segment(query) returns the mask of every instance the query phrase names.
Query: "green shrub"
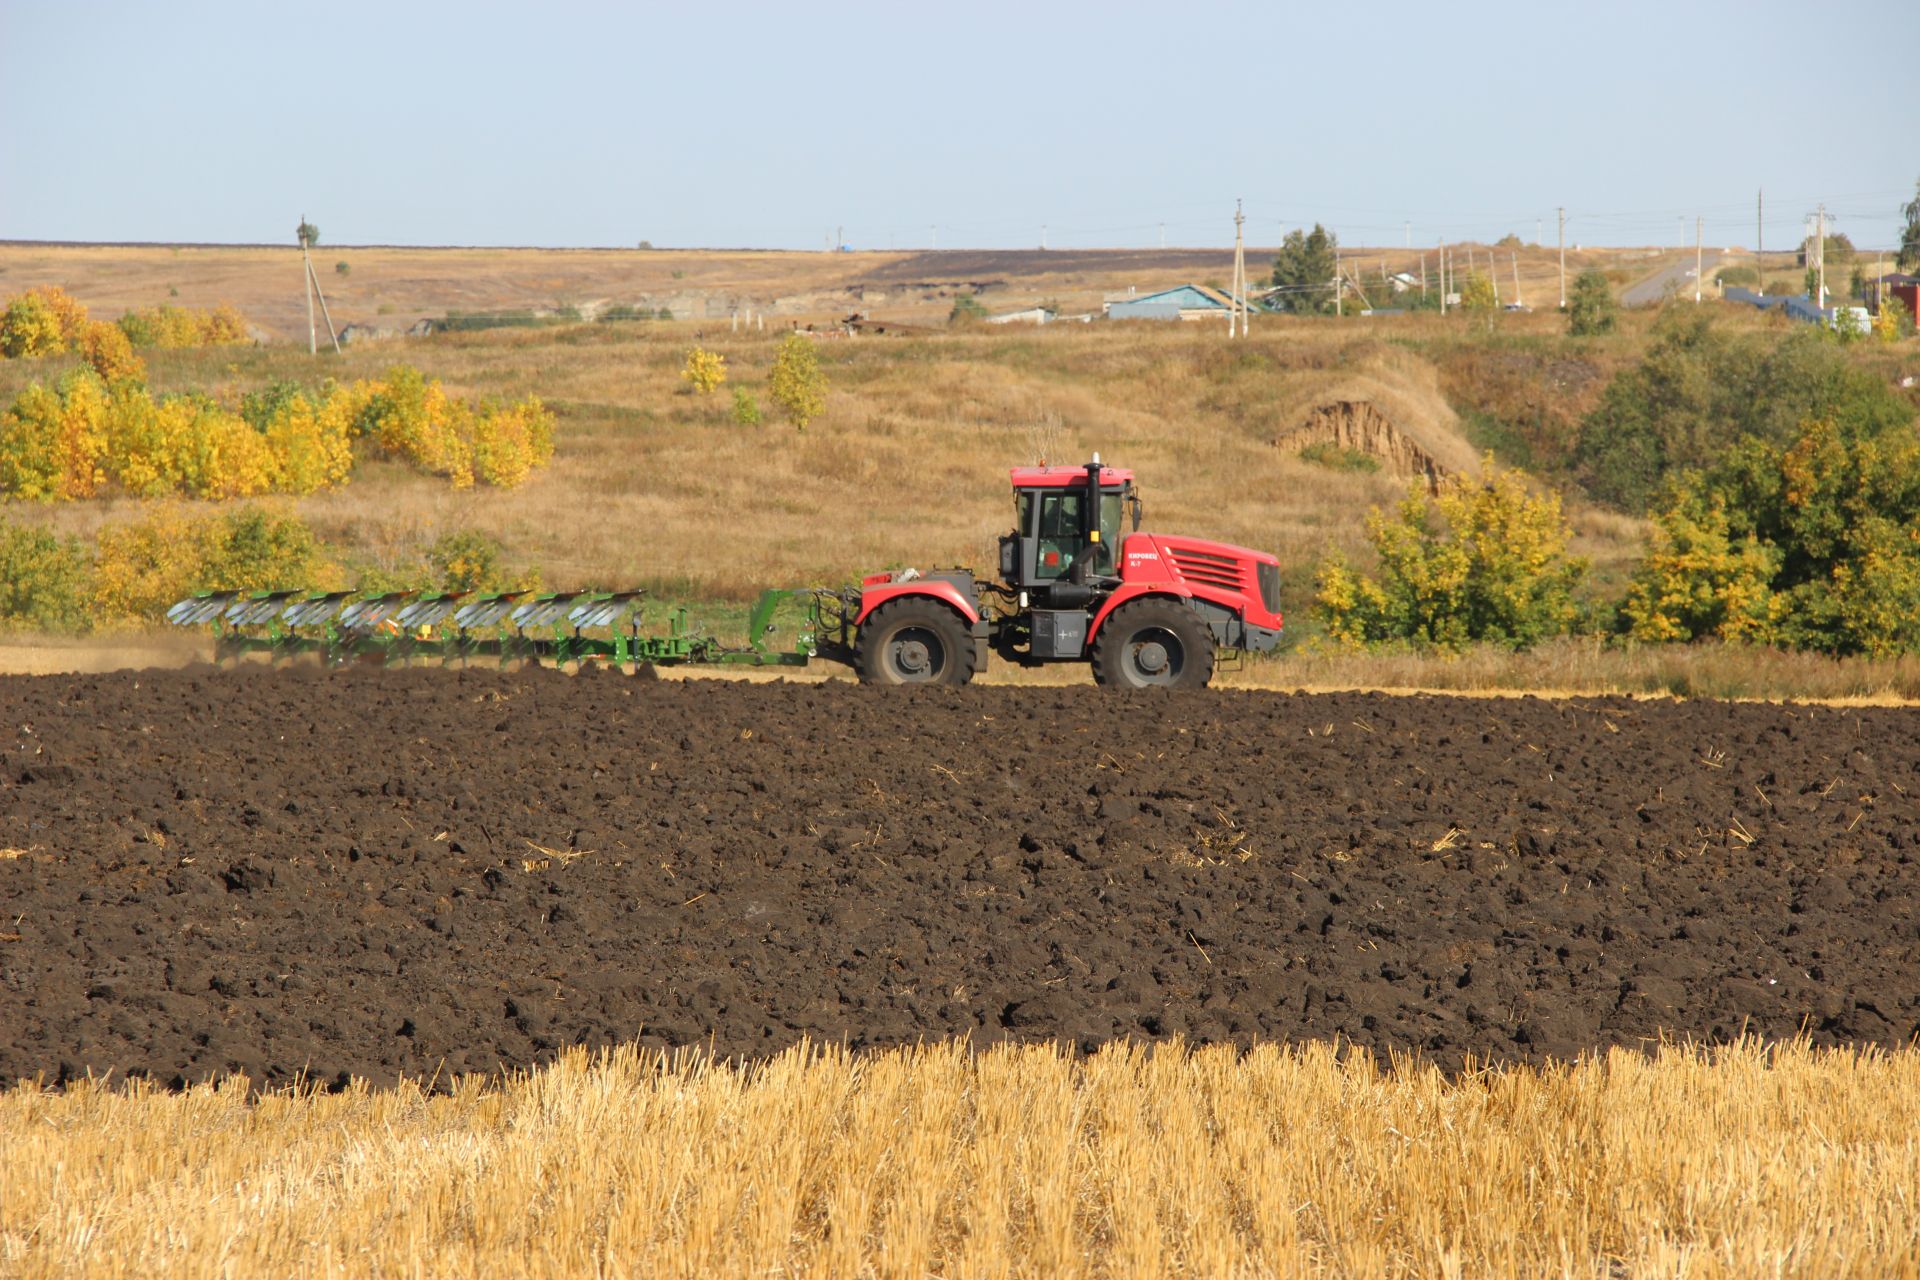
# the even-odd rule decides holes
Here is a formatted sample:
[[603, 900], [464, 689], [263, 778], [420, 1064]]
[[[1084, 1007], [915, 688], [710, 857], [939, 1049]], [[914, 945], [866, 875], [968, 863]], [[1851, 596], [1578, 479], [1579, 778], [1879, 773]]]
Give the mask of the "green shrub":
[[1617, 309], [1606, 272], [1590, 268], [1577, 275], [1568, 298], [1569, 334], [1573, 336], [1592, 336], [1612, 332], [1617, 324]]
[[988, 314], [986, 308], [971, 295], [961, 295], [956, 297], [948, 315], [948, 325], [955, 327], [963, 327], [984, 321]]
[[0, 518], [0, 627], [45, 632], [78, 632], [87, 630], [92, 623], [90, 565], [85, 549], [77, 540], [63, 539], [44, 529], [17, 525]]
[[1518, 472], [1499, 472], [1483, 483], [1455, 477], [1431, 500], [1417, 481], [1392, 515], [1376, 509], [1368, 517], [1368, 536], [1380, 560], [1379, 578], [1358, 574], [1336, 555], [1321, 564], [1315, 609], [1336, 639], [1355, 646], [1397, 642], [1457, 650], [1476, 640], [1519, 649], [1574, 630], [1581, 614], [1572, 594], [1586, 573], [1586, 562], [1566, 554], [1570, 535], [1557, 494], [1530, 494]]
[[759, 425], [762, 421], [762, 413], [755, 397], [744, 387], [736, 387], [733, 392], [731, 416], [734, 423], [744, 426]]
[[503, 548], [497, 540], [480, 531], [464, 530], [444, 534], [430, 546], [425, 557], [434, 589], [450, 592], [488, 592], [508, 590], [515, 585], [503, 567]]
[[1380, 470], [1380, 463], [1378, 459], [1362, 450], [1341, 446], [1328, 442], [1318, 442], [1302, 448], [1297, 456], [1303, 460], [1338, 471], [1371, 473]]
[[1813, 327], [1799, 327], [1782, 337], [1728, 335], [1691, 307], [1674, 307], [1657, 320], [1654, 339], [1640, 363], [1616, 376], [1581, 426], [1574, 459], [1584, 486], [1598, 500], [1628, 511], [1645, 511], [1654, 505], [1670, 473], [1709, 466], [1744, 436], [1781, 444], [1792, 438], [1804, 421], [1824, 417], [1849, 436], [1864, 438], [1910, 421], [1913, 413], [1886, 381], [1858, 365]]
[[1710, 470], [1683, 474], [1658, 518], [1654, 544], [1636, 572], [1623, 613], [1631, 635], [1649, 639], [1742, 638], [1831, 653], [1882, 656], [1920, 649], [1920, 441], [1907, 429], [1861, 435], [1827, 419], [1811, 420], [1785, 445], [1749, 437]]

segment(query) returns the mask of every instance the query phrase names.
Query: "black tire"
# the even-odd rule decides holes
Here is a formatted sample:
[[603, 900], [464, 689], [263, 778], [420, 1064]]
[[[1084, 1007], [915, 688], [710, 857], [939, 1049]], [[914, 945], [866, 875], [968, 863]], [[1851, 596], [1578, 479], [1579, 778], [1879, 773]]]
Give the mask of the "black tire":
[[1196, 611], [1181, 602], [1165, 598], [1147, 598], [1121, 606], [1103, 623], [1093, 648], [1092, 667], [1097, 684], [1122, 688], [1165, 687], [1179, 689], [1206, 688], [1215, 668], [1215, 650], [1211, 631]]
[[970, 682], [976, 670], [974, 642], [963, 619], [951, 607], [931, 599], [904, 598], [878, 607], [859, 628], [856, 644], [857, 669], [862, 683], [885, 685], [938, 684], [957, 686]]

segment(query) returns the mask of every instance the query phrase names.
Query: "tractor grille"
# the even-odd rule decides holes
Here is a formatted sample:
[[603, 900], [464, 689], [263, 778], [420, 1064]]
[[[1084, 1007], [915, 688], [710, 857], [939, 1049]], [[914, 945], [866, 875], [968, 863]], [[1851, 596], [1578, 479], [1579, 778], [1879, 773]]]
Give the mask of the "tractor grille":
[[1245, 585], [1240, 562], [1233, 557], [1187, 549], [1178, 549], [1171, 553], [1175, 567], [1181, 575], [1191, 582], [1230, 591], [1242, 591]]

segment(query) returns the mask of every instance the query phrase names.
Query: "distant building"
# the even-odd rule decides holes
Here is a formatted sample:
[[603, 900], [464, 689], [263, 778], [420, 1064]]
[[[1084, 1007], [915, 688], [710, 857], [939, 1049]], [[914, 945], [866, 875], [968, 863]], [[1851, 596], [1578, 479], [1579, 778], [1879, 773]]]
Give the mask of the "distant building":
[[1112, 299], [1105, 304], [1107, 318], [1114, 320], [1150, 319], [1155, 320], [1199, 320], [1224, 317], [1232, 310], [1232, 301], [1225, 293], [1209, 286], [1188, 283], [1149, 294]]
[[1897, 298], [1905, 305], [1909, 318], [1920, 313], [1920, 274], [1889, 273], [1866, 282], [1866, 296], [1869, 308], [1873, 314], [1878, 314], [1883, 297]]
[[1043, 325], [1052, 322], [1056, 317], [1053, 311], [1040, 307], [1033, 307], [1017, 311], [992, 315], [986, 318], [986, 323], [995, 324], [1028, 324]]

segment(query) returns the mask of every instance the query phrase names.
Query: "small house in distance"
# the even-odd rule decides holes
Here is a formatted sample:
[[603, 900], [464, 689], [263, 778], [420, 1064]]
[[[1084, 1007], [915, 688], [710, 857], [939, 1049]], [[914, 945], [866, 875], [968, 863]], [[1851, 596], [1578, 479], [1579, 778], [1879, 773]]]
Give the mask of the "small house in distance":
[[1920, 311], [1920, 274], [1890, 273], [1866, 281], [1866, 296], [1870, 310], [1874, 315], [1878, 314], [1884, 298], [1896, 298], [1903, 304], [1910, 318]]
[[1105, 307], [1107, 318], [1114, 320], [1200, 320], [1225, 317], [1232, 311], [1232, 301], [1224, 292], [1208, 286], [1188, 283], [1148, 294], [1107, 300]]

